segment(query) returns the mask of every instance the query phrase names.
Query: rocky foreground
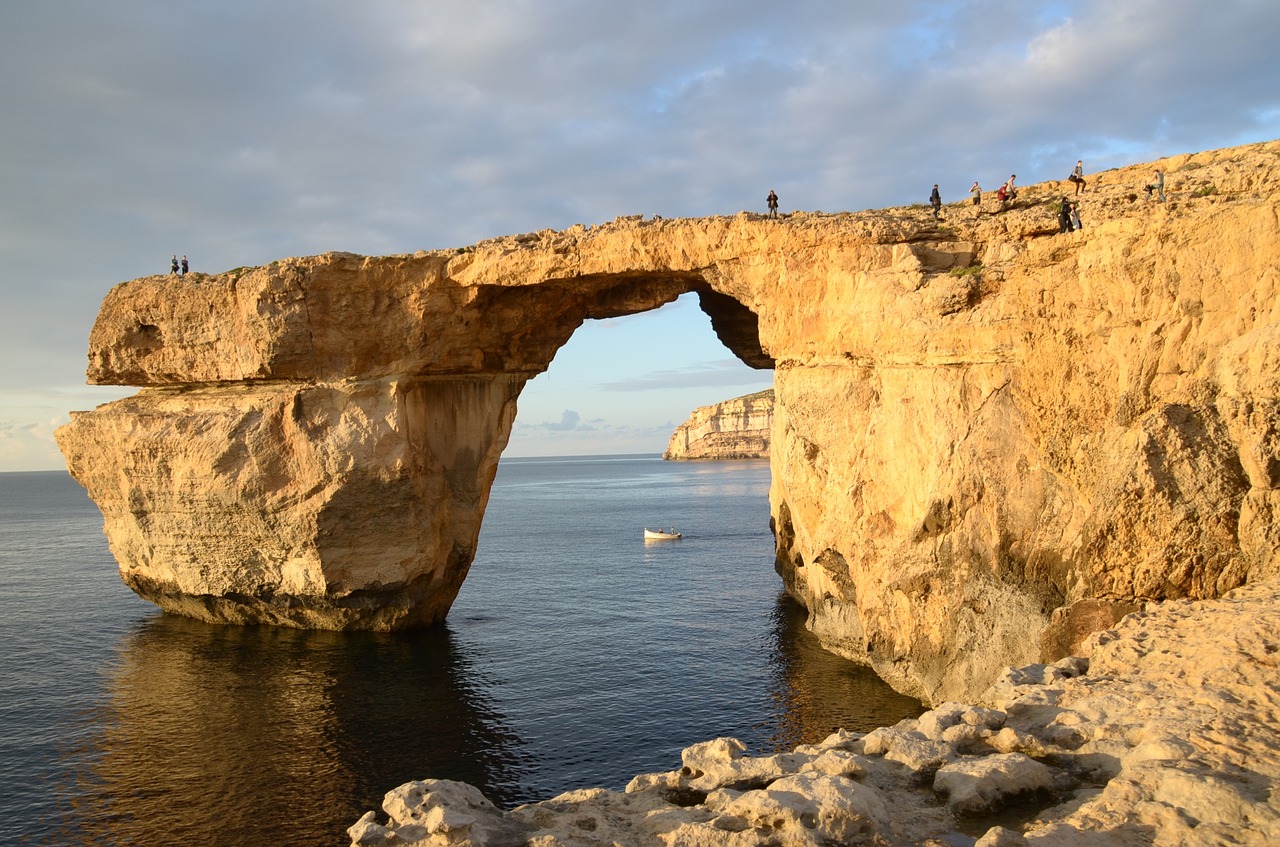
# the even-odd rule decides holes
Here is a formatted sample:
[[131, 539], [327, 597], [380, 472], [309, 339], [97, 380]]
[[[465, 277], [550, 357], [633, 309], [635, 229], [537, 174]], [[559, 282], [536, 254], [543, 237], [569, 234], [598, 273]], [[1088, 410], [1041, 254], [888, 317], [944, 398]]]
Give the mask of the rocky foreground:
[[439, 780], [411, 782], [390, 791], [384, 800], [385, 824], [371, 811], [349, 829], [353, 845], [471, 845], [493, 847], [574, 845], [752, 847], [756, 845], [1024, 845], [1106, 847], [1124, 845], [1280, 845], [1280, 583], [1248, 585], [1216, 600], [1167, 602], [1127, 617], [1114, 629], [1095, 633], [1084, 645], [1085, 656], [1008, 670], [975, 706], [946, 702], [919, 717], [860, 736], [839, 731], [822, 742], [777, 755], [753, 758], [735, 739], [721, 738], [687, 748], [679, 771], [636, 776], [623, 792], [588, 788], [503, 813], [468, 784]]

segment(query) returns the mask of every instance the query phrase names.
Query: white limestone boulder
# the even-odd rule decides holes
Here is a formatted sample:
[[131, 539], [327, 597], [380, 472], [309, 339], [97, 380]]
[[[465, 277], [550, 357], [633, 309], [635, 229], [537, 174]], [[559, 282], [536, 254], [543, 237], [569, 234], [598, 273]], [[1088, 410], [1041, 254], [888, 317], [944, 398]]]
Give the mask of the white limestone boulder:
[[976, 814], [998, 811], [1011, 801], [1031, 795], [1050, 792], [1054, 786], [1053, 772], [1046, 766], [1021, 753], [1007, 753], [958, 761], [941, 767], [934, 778], [934, 790], [947, 797], [948, 806], [959, 813]]

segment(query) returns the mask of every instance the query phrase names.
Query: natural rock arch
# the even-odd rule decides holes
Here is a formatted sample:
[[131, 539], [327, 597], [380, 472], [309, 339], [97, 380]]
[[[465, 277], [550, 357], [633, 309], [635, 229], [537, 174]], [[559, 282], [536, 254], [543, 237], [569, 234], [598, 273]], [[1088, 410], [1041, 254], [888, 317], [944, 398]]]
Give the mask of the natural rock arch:
[[[581, 270], [519, 267], [519, 259], [544, 258], [572, 236], [554, 233], [500, 240], [465, 250], [373, 259], [346, 254], [326, 254], [213, 276], [151, 277], [119, 285], [108, 295], [90, 341], [90, 381], [144, 386], [142, 393], [81, 416], [60, 436], [74, 474], [90, 488], [106, 515], [107, 533], [127, 585], [168, 611], [212, 621], [255, 622], [322, 628], [396, 629], [431, 624], [444, 618], [470, 566], [497, 461], [510, 433], [519, 393], [585, 320], [642, 313], [694, 291], [723, 343], [756, 368], [774, 364], [761, 349], [757, 319], [747, 306], [715, 289], [700, 271], [638, 260], [623, 268]], [[457, 280], [464, 273], [494, 279], [477, 283]], [[619, 228], [620, 232], [642, 233], [644, 224]]]
[[1056, 657], [1149, 599], [1210, 596], [1280, 571], [1280, 436], [1280, 248], [1275, 165], [1280, 143], [1164, 160], [1171, 203], [1141, 205], [1132, 192], [1150, 165], [1093, 176], [1087, 230], [1056, 236], [1052, 185], [1023, 188], [1017, 209], [978, 217], [957, 204], [939, 224], [926, 210], [640, 221], [507, 237], [460, 250], [374, 258], [332, 253], [213, 276], [152, 277], [118, 285], [107, 297], [90, 339], [90, 382], [140, 385], [139, 394], [75, 416], [57, 435], [70, 469], [103, 510], [107, 535], [128, 585], [168, 610], [211, 620], [390, 629], [440, 620], [465, 576], [519, 392], [584, 320], [642, 312], [694, 290], [723, 343], [749, 365], [776, 368], [771, 500], [780, 574], [826, 646], [871, 666], [899, 689], [931, 700], [972, 697], [1005, 666]]

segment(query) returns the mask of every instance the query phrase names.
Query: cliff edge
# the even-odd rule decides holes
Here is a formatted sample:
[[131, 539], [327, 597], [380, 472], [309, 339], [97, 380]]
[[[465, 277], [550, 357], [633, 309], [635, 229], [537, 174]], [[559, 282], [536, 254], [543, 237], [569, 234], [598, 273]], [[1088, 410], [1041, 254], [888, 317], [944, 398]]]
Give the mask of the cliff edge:
[[667, 460], [720, 460], [768, 458], [773, 419], [774, 394], [772, 388], [695, 409], [686, 421], [674, 430], [663, 458]]

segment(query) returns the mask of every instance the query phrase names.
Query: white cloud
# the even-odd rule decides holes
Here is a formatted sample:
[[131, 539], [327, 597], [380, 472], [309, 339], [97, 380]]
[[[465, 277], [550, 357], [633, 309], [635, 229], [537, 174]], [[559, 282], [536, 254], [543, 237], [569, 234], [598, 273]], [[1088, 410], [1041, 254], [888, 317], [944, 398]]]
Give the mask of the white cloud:
[[55, 426], [48, 423], [28, 423], [7, 419], [0, 421], [0, 468], [9, 471], [49, 470], [66, 466], [51, 434]]
[[669, 420], [658, 424], [643, 426], [597, 422], [581, 425], [569, 430], [547, 430], [536, 425], [515, 424], [504, 455], [515, 457], [537, 456], [660, 453], [665, 450], [676, 424]]
[[755, 385], [766, 387], [772, 384], [772, 371], [749, 369], [736, 359], [723, 359], [717, 361], [694, 363], [678, 369], [656, 370], [641, 376], [628, 377], [620, 380], [600, 383], [599, 387], [605, 391], [629, 392], [636, 391], [669, 391], [675, 389], [701, 387], [722, 387], [730, 389], [734, 386]]

